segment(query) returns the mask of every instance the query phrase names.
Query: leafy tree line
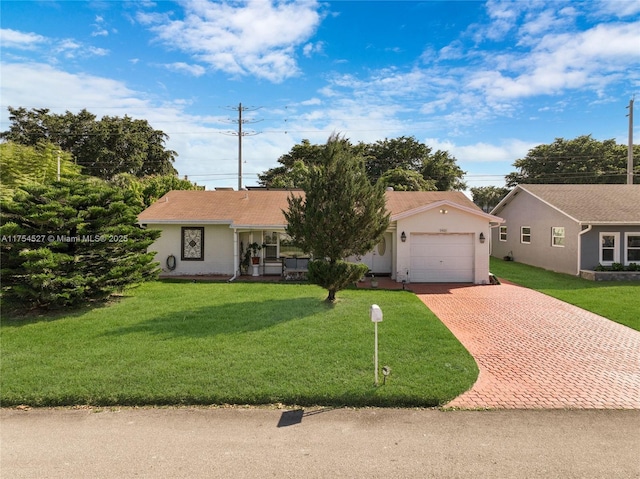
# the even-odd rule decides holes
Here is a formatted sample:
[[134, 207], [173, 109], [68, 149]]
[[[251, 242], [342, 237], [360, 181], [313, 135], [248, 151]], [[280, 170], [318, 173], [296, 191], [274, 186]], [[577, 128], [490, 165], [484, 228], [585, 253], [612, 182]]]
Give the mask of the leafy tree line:
[[105, 179], [110, 179], [121, 173], [128, 173], [137, 176], [178, 174], [172, 164], [177, 156], [175, 151], [165, 149], [165, 143], [168, 137], [164, 132], [152, 128], [146, 120], [137, 120], [126, 116], [122, 118], [105, 116], [98, 120], [95, 115], [84, 109], [75, 115], [68, 111], [64, 114], [55, 114], [46, 109], [30, 109], [8, 107], [11, 123], [8, 131], [0, 133], [0, 139], [22, 145], [35, 147], [43, 142], [54, 144], [63, 151], [71, 154], [75, 163], [83, 168], [83, 173]]
[[[465, 173], [456, 163], [456, 159], [447, 152], [439, 150], [434, 152], [431, 148], [412, 137], [403, 137], [387, 139], [370, 144], [360, 143], [354, 145], [343, 139], [343, 148], [349, 149], [349, 154], [362, 158], [365, 174], [372, 184], [380, 183], [381, 187], [391, 187], [399, 191], [461, 190], [467, 188], [462, 179]], [[304, 140], [299, 144], [295, 145], [289, 153], [281, 156], [278, 160], [281, 166], [272, 168], [259, 175], [259, 183], [263, 186], [271, 188], [301, 188], [311, 169], [324, 160], [323, 153], [326, 145], [311, 144], [308, 140]]]
[[[509, 174], [505, 177], [508, 188], [512, 188], [519, 184], [538, 183], [587, 184], [602, 183], [619, 184], [627, 182], [627, 167], [628, 149], [627, 145], [618, 144], [614, 139], [599, 141], [594, 139], [589, 135], [583, 135], [571, 140], [556, 138], [552, 144], [542, 144], [530, 149], [524, 158], [516, 160], [513, 165], [518, 170]], [[640, 165], [637, 159], [640, 155], [640, 145], [634, 145], [634, 156], [635, 160], [634, 173], [634, 182], [639, 183]]]
[[[599, 141], [594, 139], [588, 134], [569, 140], [557, 137], [552, 144], [542, 144], [530, 149], [525, 157], [517, 160], [512, 164], [517, 170], [505, 176], [507, 188], [493, 187], [495, 186], [471, 188], [474, 202], [485, 211], [491, 211], [512, 188], [519, 184], [543, 183], [548, 184], [623, 184], [627, 182], [628, 145], [619, 144], [613, 139]], [[640, 184], [640, 145], [634, 145], [634, 184]]]

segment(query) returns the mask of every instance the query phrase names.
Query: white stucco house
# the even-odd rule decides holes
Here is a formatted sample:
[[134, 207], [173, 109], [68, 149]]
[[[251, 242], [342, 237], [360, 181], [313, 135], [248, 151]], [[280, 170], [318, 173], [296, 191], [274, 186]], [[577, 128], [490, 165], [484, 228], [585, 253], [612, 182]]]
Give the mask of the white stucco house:
[[[259, 253], [259, 264], [248, 273], [263, 275], [282, 275], [286, 258], [304, 257], [304, 253], [293, 247], [285, 232], [286, 223], [282, 212], [288, 208], [287, 199], [290, 195], [303, 195], [301, 191], [255, 189], [244, 191], [223, 190], [213, 191], [171, 191], [140, 214], [138, 220], [143, 227], [161, 230], [161, 236], [150, 248], [163, 270], [163, 276], [198, 275], [226, 275], [233, 278], [241, 274], [243, 256], [249, 245], [255, 242], [263, 246]], [[503, 222], [500, 218], [484, 212], [462, 193], [457, 191], [435, 192], [406, 192], [386, 191], [386, 206], [391, 215], [390, 224], [382, 242], [364, 257], [354, 259], [367, 264], [373, 274], [389, 276], [399, 282], [450, 282], [484, 284], [489, 282], [490, 228]]]

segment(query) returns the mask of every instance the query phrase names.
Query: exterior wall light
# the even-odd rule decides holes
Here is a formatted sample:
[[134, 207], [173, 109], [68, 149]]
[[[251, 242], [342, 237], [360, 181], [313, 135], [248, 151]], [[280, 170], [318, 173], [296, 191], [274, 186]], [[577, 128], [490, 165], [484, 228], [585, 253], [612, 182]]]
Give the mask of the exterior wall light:
[[479, 236], [479, 241], [481, 244], [485, 243], [485, 237], [482, 231]]
[[400, 237], [402, 242], [406, 242], [407, 237], [404, 231], [402, 232]]
[[441, 214], [447, 214], [448, 212], [449, 211], [445, 209], [441, 209], [439, 210]]

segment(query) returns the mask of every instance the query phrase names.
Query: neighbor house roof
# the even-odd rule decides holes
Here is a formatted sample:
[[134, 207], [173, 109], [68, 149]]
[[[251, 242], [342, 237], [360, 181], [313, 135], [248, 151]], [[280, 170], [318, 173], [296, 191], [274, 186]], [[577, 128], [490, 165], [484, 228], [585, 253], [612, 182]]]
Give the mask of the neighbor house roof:
[[640, 185], [607, 184], [526, 184], [519, 185], [506, 196], [493, 210], [492, 214], [499, 214], [503, 209], [519, 191], [524, 191], [580, 223], [587, 224], [640, 224]]
[[[282, 211], [288, 209], [287, 198], [292, 195], [303, 195], [303, 191], [265, 190], [231, 191], [187, 191], [175, 190], [168, 193], [137, 216], [140, 223], [227, 224], [237, 227], [274, 227], [287, 225]], [[404, 192], [386, 191], [386, 206], [393, 221], [396, 217], [413, 214], [440, 205], [448, 205], [476, 215], [484, 216], [489, 220], [500, 220], [485, 213], [461, 192], [455, 191], [433, 192]]]

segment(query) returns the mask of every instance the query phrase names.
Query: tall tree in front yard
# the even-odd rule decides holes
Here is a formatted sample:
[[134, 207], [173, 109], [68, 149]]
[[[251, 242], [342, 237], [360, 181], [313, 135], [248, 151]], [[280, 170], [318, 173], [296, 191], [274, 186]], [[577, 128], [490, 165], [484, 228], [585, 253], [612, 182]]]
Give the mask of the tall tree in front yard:
[[2, 296], [23, 309], [74, 306], [92, 300], [104, 299], [127, 286], [156, 278], [158, 270], [152, 254], [147, 252], [147, 248], [159, 235], [159, 231], [141, 229], [137, 224], [137, 214], [140, 209], [140, 200], [132, 192], [111, 186], [96, 178], [82, 178], [57, 182], [51, 185], [29, 185], [17, 190], [12, 202], [2, 202], [0, 219], [2, 278]]
[[386, 210], [384, 192], [381, 186], [372, 185], [367, 177], [362, 158], [354, 155], [348, 141], [333, 134], [320, 152], [317, 164], [310, 168], [309, 176], [304, 186], [305, 196], [291, 196], [288, 201], [289, 210], [284, 213], [288, 223], [287, 232], [298, 246], [313, 256], [314, 260], [309, 265], [309, 281], [328, 290], [327, 301], [334, 302], [336, 293], [363, 276], [367, 270], [367, 265], [345, 262], [344, 257], [365, 255], [380, 241], [389, 224], [389, 215]]

